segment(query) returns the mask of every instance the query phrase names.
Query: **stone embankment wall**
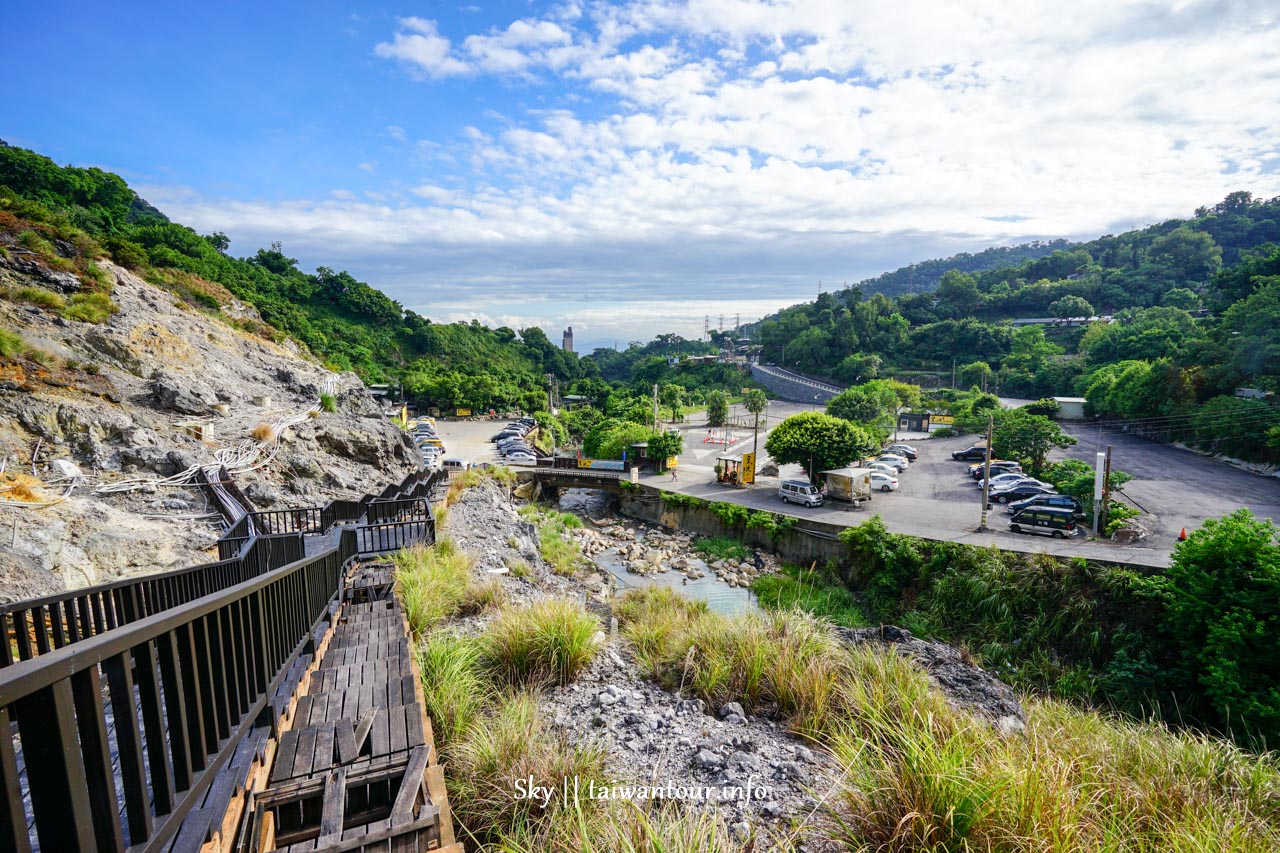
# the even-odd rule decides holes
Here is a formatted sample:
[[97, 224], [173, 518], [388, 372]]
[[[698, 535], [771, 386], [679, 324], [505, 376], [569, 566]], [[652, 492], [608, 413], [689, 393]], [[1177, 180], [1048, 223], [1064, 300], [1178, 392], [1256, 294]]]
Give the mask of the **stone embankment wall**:
[[751, 368], [752, 375], [755, 380], [781, 399], [795, 402], [814, 403], [827, 403], [843, 389], [831, 385], [810, 380], [779, 368], [755, 364]]

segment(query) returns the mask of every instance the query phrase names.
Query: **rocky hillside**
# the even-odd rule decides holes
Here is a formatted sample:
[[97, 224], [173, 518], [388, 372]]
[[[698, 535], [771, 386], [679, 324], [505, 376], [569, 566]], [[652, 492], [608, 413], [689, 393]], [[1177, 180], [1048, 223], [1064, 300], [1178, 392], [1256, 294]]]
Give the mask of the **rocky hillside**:
[[[161, 482], [195, 466], [231, 459], [237, 483], [259, 507], [314, 505], [340, 496], [356, 496], [402, 476], [417, 463], [411, 441], [387, 420], [354, 373], [335, 374], [305, 357], [288, 340], [282, 345], [241, 328], [263, 328], [254, 310], [228, 297], [215, 316], [107, 261], [96, 264], [102, 278], [87, 288], [77, 275], [45, 266], [28, 253], [0, 253], [0, 518], [0, 598], [16, 600], [132, 575], [165, 570], [208, 560], [221, 527], [197, 489]], [[98, 314], [65, 310], [86, 292], [109, 293]]]

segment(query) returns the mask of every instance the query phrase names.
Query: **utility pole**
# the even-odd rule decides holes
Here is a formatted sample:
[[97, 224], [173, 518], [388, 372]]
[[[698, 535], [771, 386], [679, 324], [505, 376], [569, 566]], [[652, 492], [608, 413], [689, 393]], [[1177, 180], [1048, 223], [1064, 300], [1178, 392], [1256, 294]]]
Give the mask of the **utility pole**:
[[956, 388], [956, 360], [953, 356], [951, 387], [954, 391]]
[[1105, 525], [1107, 519], [1110, 499], [1110, 477], [1112, 446], [1108, 445], [1105, 452], [1102, 499], [1101, 522]]
[[1106, 454], [1102, 452], [1095, 452], [1095, 480], [1093, 494], [1093, 534], [1096, 539], [1099, 535], [1100, 525], [1099, 523], [1104, 486], [1104, 473], [1106, 469]]
[[986, 440], [981, 518], [977, 532], [985, 532], [989, 530], [987, 523], [990, 487], [993, 432], [993, 416], [989, 415], [989, 419]]
[[657, 431], [659, 421], [658, 417], [659, 413], [658, 384], [653, 384], [653, 410], [654, 430]]

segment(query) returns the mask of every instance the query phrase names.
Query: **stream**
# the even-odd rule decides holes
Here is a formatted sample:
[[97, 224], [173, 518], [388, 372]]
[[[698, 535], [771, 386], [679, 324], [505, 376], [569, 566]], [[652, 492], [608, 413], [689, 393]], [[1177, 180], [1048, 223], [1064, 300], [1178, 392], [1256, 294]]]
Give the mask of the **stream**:
[[[758, 610], [758, 606], [754, 595], [749, 589], [731, 586], [718, 578], [713, 569], [705, 568], [706, 576], [693, 580], [688, 579], [682, 572], [674, 570], [661, 573], [638, 574], [627, 571], [624, 558], [611, 548], [591, 558], [600, 568], [615, 579], [618, 592], [646, 586], [665, 586], [678, 590], [689, 599], [705, 601], [713, 612], [731, 616]], [[599, 518], [613, 514], [611, 495], [594, 490], [570, 489], [563, 492], [560, 502], [560, 509]], [[643, 542], [648, 533], [647, 524], [627, 519], [636, 528], [636, 541]], [[701, 559], [700, 555], [691, 550], [686, 556], [692, 559]]]

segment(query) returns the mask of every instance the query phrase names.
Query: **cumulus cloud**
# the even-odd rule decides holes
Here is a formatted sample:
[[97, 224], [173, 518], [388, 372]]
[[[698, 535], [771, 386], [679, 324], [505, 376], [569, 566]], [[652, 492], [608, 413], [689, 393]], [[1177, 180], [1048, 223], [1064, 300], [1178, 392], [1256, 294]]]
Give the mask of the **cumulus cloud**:
[[[374, 51], [429, 87], [458, 76], [517, 78], [538, 97], [494, 111], [486, 102], [448, 138], [434, 140], [432, 156], [401, 165], [400, 201], [381, 205], [343, 197], [272, 204], [179, 199], [174, 212], [198, 222], [203, 215], [235, 237], [323, 242], [322, 263], [343, 252], [352, 266], [408, 304], [451, 290], [450, 310], [496, 312], [485, 305], [513, 286], [542, 291], [568, 311], [577, 298], [624, 303], [637, 292], [662, 295], [689, 325], [702, 320], [692, 302], [715, 289], [730, 299], [786, 302], [811, 297], [815, 281], [853, 279], [925, 257], [1037, 237], [1088, 236], [1181, 215], [1237, 189], [1280, 195], [1280, 102], [1272, 90], [1280, 74], [1280, 30], [1273, 4], [1247, 0], [1198, 0], [1165, 5], [1142, 0], [1080, 0], [1067, 11], [1049, 0], [980, 4], [916, 0], [883, 3], [816, 0], [632, 0], [613, 4], [569, 4], [483, 32], [442, 34], [436, 21], [406, 17]], [[584, 326], [608, 321], [579, 314]]]
[[397, 60], [410, 67], [412, 73], [425, 78], [437, 78], [466, 73], [469, 69], [468, 65], [452, 56], [450, 40], [440, 35], [435, 21], [416, 17], [399, 19], [400, 31], [395, 33], [391, 42], [382, 42], [376, 45], [374, 52], [379, 57]]

